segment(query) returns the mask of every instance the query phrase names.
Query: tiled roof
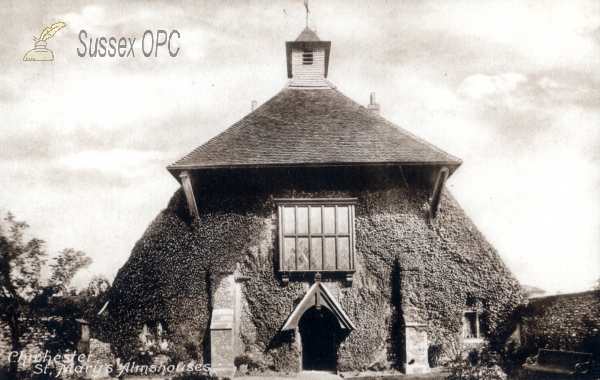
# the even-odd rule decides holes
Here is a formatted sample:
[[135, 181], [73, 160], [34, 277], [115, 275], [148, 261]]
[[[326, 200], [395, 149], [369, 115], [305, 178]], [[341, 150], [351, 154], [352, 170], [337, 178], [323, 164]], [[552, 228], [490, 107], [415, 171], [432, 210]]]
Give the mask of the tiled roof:
[[351, 165], [389, 164], [461, 165], [462, 161], [374, 114], [333, 88], [305, 90], [285, 88], [271, 99], [229, 128], [168, 167], [169, 170], [246, 167], [286, 166]]

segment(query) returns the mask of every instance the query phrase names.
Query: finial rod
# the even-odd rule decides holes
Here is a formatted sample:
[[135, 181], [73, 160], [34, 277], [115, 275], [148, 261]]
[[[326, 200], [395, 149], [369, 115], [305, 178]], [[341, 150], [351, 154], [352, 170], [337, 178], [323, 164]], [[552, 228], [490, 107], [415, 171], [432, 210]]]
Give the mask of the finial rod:
[[304, 4], [306, 9], [306, 27], [308, 27], [308, 14], [310, 13], [308, 5], [308, 0], [304, 0]]

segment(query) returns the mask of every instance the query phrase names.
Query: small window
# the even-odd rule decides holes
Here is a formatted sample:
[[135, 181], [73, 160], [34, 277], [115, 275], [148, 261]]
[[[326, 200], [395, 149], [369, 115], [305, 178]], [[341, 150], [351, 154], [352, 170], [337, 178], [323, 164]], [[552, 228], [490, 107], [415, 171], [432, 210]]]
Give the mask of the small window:
[[307, 50], [306, 49], [303, 53], [303, 65], [312, 65], [313, 63], [313, 51]]
[[468, 311], [464, 313], [463, 322], [462, 339], [480, 339], [479, 322], [479, 316], [477, 312], [473, 311]]
[[335, 271], [354, 272], [354, 199], [289, 199], [287, 200], [276, 200], [278, 208], [279, 224], [280, 271], [287, 272], [328, 272]]

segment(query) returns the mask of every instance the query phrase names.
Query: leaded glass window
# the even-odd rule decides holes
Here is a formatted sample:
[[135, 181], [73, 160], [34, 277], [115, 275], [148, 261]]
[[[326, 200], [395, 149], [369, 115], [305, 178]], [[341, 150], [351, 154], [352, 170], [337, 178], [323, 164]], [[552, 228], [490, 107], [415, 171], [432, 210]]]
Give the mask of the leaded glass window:
[[355, 199], [280, 199], [276, 201], [278, 209], [279, 225], [280, 270], [286, 272], [301, 272], [354, 271], [354, 209]]

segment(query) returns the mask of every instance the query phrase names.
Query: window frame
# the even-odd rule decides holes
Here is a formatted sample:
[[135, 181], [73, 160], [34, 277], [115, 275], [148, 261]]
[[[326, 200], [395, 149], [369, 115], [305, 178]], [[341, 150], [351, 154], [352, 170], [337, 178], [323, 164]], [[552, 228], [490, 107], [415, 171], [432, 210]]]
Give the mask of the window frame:
[[[480, 318], [481, 314], [478, 310], [468, 309], [463, 312], [463, 329], [461, 333], [461, 337], [464, 343], [479, 343], [484, 341], [482, 331], [481, 333]], [[469, 337], [464, 335], [465, 329], [471, 332], [475, 332], [475, 336]], [[472, 329], [472, 324], [470, 320], [470, 316], [472, 316], [475, 329]], [[473, 335], [472, 333], [468, 335]]]
[[[343, 273], [350, 274], [355, 272], [355, 212], [356, 198], [295, 198], [291, 199], [274, 199], [277, 211], [279, 258], [279, 271], [286, 274], [295, 273]], [[297, 217], [297, 207], [310, 207], [348, 206], [349, 216], [348, 233], [339, 233], [337, 230], [337, 207], [334, 213], [336, 222], [336, 233], [326, 233], [321, 228], [321, 233], [315, 234], [311, 234], [310, 229], [310, 219], [308, 222], [309, 225], [307, 233], [302, 233], [286, 234], [284, 230], [284, 223], [283, 216], [285, 207], [296, 207], [296, 219]], [[308, 259], [309, 265], [309, 269], [297, 269], [298, 263], [297, 251], [295, 252], [296, 256], [296, 269], [291, 270], [284, 268], [284, 243], [285, 237], [293, 237], [297, 239], [300, 237], [307, 237], [310, 242], [313, 237], [336, 237], [335, 263], [336, 269], [310, 269], [310, 259], [311, 249], [309, 248], [309, 255]], [[348, 268], [338, 269], [337, 236], [348, 236], [349, 240], [349, 257]], [[323, 211], [320, 216], [323, 218]], [[322, 251], [322, 255], [326, 254]]]

